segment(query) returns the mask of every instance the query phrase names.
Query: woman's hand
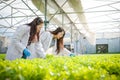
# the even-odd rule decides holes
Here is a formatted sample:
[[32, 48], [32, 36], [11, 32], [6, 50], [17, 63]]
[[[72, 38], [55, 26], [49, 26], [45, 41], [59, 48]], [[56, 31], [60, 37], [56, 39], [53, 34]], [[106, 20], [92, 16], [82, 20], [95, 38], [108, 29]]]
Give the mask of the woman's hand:
[[74, 57], [76, 55], [74, 53], [70, 53], [69, 56]]
[[23, 54], [22, 58], [26, 59], [27, 57], [31, 55], [30, 51], [26, 48], [23, 50]]

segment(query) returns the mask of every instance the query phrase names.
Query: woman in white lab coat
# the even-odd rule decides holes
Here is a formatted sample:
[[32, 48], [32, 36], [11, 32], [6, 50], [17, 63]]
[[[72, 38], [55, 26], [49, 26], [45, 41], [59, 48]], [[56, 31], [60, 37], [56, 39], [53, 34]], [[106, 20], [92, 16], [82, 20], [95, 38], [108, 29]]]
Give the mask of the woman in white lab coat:
[[64, 47], [63, 39], [65, 34], [65, 32], [63, 28], [59, 27], [55, 30], [53, 31], [45, 31], [41, 32], [40, 36], [41, 35], [40, 39], [44, 50], [45, 51], [47, 51], [50, 47], [51, 42], [52, 44], [52, 39], [56, 40], [55, 41], [55, 45], [53, 47], [52, 51], [47, 53], [51, 53], [55, 55], [66, 56], [74, 56], [74, 54], [73, 54], [68, 50], [65, 48]]
[[45, 58], [45, 53], [43, 47], [42, 49], [42, 45], [39, 40], [39, 36], [40, 30], [43, 26], [43, 20], [39, 17], [36, 18], [31, 22], [30, 23], [19, 26], [14, 34], [10, 44], [8, 47], [8, 49], [6, 55], [6, 59], [11, 60], [13, 60], [21, 58], [27, 58], [29, 59], [36, 58], [40, 57]]

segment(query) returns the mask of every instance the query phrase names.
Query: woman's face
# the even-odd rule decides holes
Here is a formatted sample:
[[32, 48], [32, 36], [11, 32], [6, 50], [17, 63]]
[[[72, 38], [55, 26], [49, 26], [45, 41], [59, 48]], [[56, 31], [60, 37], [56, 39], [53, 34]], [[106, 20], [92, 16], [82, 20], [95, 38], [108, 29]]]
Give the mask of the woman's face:
[[38, 33], [43, 26], [43, 23], [42, 23], [38, 25], [37, 26], [37, 31]]
[[61, 32], [59, 32], [56, 36], [57, 39], [61, 39], [59, 38], [63, 37], [64, 33], [63, 31]]

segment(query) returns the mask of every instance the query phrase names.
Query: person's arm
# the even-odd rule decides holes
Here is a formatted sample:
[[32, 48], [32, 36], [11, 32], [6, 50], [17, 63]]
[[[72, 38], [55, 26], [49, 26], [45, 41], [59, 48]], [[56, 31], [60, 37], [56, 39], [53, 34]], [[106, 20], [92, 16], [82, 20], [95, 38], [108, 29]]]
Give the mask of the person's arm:
[[50, 45], [52, 41], [53, 36], [52, 35], [50, 32], [44, 31], [45, 32], [41, 33], [40, 38], [40, 40], [42, 44], [44, 51], [46, 52], [50, 46]]
[[37, 42], [35, 45], [36, 54], [39, 56], [37, 57], [44, 58], [46, 57], [46, 54], [42, 45], [41, 42]]
[[63, 51], [64, 55], [69, 55], [71, 52], [65, 48], [63, 48], [62, 53]]
[[65, 47], [63, 50], [64, 55], [67, 56], [74, 56], [76, 55], [67, 49]]
[[21, 54], [26, 47], [27, 46], [24, 46], [21, 42], [21, 40], [26, 31], [26, 27], [24, 25], [22, 26], [18, 28], [17, 28], [16, 32], [15, 32], [12, 40], [14, 41], [12, 42], [17, 50], [18, 50]]

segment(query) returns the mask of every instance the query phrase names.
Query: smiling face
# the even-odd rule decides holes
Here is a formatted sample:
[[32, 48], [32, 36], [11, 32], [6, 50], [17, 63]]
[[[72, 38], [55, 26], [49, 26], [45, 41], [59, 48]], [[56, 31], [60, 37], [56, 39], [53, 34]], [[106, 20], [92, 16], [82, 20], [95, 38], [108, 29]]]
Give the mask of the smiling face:
[[59, 32], [59, 33], [55, 35], [57, 39], [59, 39], [63, 37], [64, 33], [63, 31], [61, 32]]
[[37, 26], [37, 31], [38, 33], [43, 26], [43, 23], [42, 23], [38, 25]]

